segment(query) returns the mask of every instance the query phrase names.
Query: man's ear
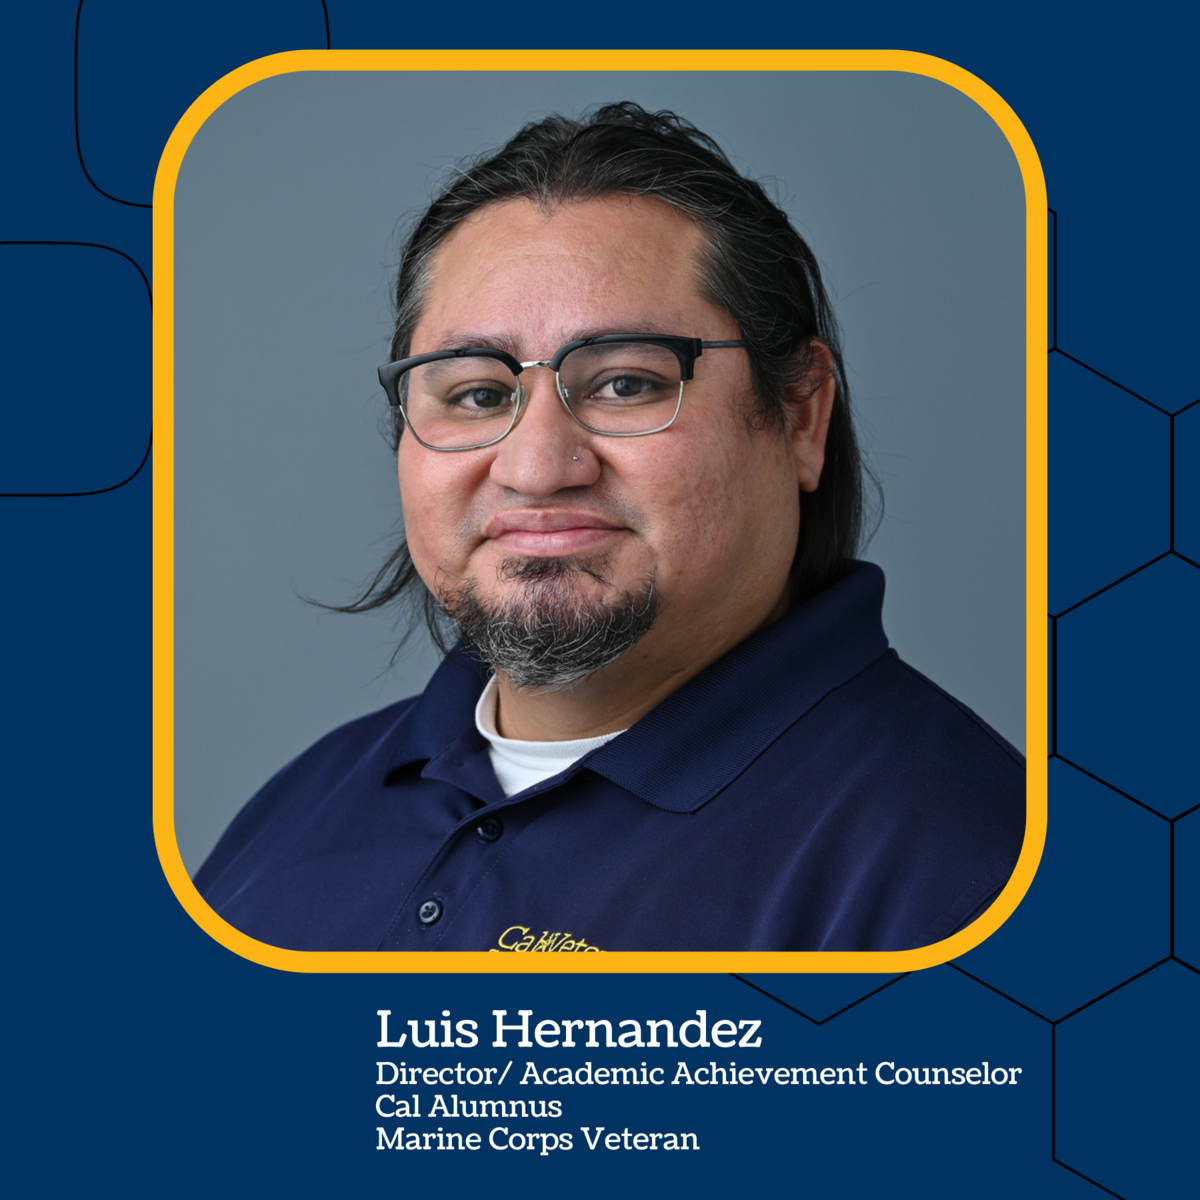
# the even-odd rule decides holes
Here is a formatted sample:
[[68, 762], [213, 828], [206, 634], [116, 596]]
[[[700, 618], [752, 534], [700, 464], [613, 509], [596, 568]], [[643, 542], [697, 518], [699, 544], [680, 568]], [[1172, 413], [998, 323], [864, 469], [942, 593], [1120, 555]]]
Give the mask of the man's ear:
[[837, 386], [832, 353], [824, 342], [814, 338], [807, 347], [808, 369], [803, 378], [792, 387], [787, 400], [788, 430], [796, 462], [799, 484], [802, 491], [811, 492], [817, 489], [824, 464], [826, 442]]

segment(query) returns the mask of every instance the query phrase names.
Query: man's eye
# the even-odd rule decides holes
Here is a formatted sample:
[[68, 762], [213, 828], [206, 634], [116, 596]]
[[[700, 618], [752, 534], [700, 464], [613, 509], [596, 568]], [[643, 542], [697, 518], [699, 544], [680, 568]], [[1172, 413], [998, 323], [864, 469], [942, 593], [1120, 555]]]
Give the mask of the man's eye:
[[453, 392], [445, 401], [449, 407], [469, 412], [483, 412], [494, 411], [507, 405], [511, 398], [511, 392], [499, 387], [477, 386]]
[[597, 380], [588, 391], [588, 398], [596, 400], [647, 400], [657, 398], [663, 389], [660, 382], [642, 375], [630, 373], [622, 373]]

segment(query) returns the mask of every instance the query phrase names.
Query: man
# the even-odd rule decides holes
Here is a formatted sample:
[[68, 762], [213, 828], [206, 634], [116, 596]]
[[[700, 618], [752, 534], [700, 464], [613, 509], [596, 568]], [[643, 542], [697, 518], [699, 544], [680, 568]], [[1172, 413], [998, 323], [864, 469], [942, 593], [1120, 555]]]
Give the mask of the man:
[[810, 250], [758, 185], [740, 176], [711, 140], [676, 117], [621, 103], [578, 122], [550, 117], [458, 176], [416, 224], [401, 264], [392, 362], [379, 372], [395, 412], [406, 538], [353, 612], [418, 594], [436, 634], [448, 619], [460, 637], [423, 694], [338, 729], [274, 777], [237, 818], [195, 879], [210, 904], [233, 925], [264, 942], [304, 950], [898, 950], [935, 943], [973, 921], [1006, 884], [1023, 840], [1024, 788], [1020, 757], [981, 721], [891, 654], [881, 627], [882, 573], [855, 560], [862, 510], [860, 468], [833, 319]]

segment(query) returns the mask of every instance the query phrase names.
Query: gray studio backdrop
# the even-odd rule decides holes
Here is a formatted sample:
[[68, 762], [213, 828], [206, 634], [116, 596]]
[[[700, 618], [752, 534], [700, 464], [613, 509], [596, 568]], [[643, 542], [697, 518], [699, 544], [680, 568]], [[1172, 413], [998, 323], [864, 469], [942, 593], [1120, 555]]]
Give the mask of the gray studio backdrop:
[[185, 156], [176, 199], [176, 615], [176, 821], [183, 860], [194, 872], [234, 814], [269, 776], [319, 737], [345, 721], [419, 691], [438, 661], [427, 641], [418, 638], [392, 670], [393, 618], [325, 613], [300, 597], [345, 604], [385, 557], [402, 525], [393, 460], [379, 429], [386, 402], [375, 380], [390, 334], [389, 291], [403, 228], [462, 158], [498, 145], [530, 119], [620, 98], [676, 111], [716, 138], [744, 172], [768, 182], [822, 262], [844, 332], [849, 376], [865, 448], [886, 496], [886, 514], [866, 554], [888, 574], [886, 629], [899, 653], [1019, 745], [1023, 740], [1024, 640], [1024, 197], [1016, 159], [991, 119], [963, 95], [936, 81], [900, 73], [338, 73], [298, 73], [265, 80], [234, 96], [205, 123]]

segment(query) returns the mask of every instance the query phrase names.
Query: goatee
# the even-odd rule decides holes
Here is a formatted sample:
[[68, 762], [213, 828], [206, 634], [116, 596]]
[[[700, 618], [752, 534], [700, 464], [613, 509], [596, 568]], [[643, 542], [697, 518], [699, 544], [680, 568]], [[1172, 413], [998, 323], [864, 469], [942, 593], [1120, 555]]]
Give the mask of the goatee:
[[579, 595], [578, 586], [584, 576], [612, 590], [604, 574], [606, 559], [514, 557], [501, 561], [497, 574], [502, 581], [524, 583], [520, 596], [499, 605], [481, 601], [474, 581], [440, 596], [440, 603], [481, 658], [518, 688], [546, 692], [563, 690], [614, 663], [651, 629], [658, 613], [658, 599], [652, 575], [636, 586], [603, 601]]

